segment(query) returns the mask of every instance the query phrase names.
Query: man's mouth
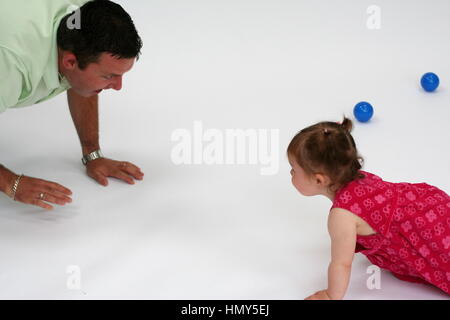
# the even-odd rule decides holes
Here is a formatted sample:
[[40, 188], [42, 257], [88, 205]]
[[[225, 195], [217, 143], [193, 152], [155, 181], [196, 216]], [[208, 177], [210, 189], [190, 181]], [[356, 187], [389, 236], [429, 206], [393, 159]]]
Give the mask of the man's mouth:
[[102, 92], [104, 90], [102, 89], [94, 91], [98, 94]]

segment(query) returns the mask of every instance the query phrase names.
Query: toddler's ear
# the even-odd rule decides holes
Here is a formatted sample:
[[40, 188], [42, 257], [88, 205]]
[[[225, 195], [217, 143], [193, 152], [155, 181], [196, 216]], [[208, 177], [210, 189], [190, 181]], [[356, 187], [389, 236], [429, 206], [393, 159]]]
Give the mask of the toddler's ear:
[[330, 184], [330, 180], [327, 175], [321, 174], [315, 174], [316, 183], [319, 185], [324, 186], [326, 186]]

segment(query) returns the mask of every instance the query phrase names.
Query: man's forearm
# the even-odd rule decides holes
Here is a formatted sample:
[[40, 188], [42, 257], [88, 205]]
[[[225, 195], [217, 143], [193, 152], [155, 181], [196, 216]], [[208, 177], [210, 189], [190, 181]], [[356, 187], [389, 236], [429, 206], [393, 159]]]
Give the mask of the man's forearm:
[[12, 188], [13, 183], [16, 176], [14, 173], [2, 165], [0, 163], [0, 191], [3, 192], [9, 196], [11, 196]]
[[79, 137], [82, 148], [82, 154], [84, 155], [101, 148], [100, 147], [99, 142], [99, 126], [98, 103], [98, 95], [92, 97], [86, 98], [79, 95], [71, 89], [67, 91], [68, 102], [71, 115]]
[[328, 269], [328, 285], [327, 294], [333, 299], [339, 300], [343, 298], [347, 289], [349, 283], [351, 271], [351, 266], [344, 265], [342, 264], [338, 264], [331, 262]]

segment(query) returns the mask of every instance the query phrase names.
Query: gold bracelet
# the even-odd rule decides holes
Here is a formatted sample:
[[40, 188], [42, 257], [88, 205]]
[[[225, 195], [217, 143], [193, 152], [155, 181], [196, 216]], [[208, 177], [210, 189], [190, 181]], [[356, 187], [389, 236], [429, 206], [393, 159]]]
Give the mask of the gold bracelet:
[[15, 200], [15, 196], [18, 188], [18, 186], [22, 177], [23, 177], [23, 174], [19, 175], [16, 179], [12, 189], [12, 194], [11, 198], [14, 200]]

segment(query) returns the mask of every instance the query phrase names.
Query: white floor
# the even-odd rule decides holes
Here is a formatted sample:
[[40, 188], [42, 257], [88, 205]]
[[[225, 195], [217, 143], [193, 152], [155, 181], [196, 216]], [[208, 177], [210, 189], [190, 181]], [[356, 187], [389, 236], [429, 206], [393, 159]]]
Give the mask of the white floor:
[[[113, 179], [107, 188], [98, 185], [84, 174], [78, 141], [64, 95], [44, 104], [0, 114], [0, 140], [1, 162], [16, 172], [61, 183], [74, 191], [73, 204], [48, 212], [14, 202], [0, 194], [0, 299], [302, 299], [316, 291], [326, 288], [330, 246], [326, 224], [330, 201], [324, 198], [300, 196], [291, 185], [285, 150], [292, 136], [301, 128], [322, 120], [341, 121], [343, 113], [352, 118], [352, 107], [363, 99], [374, 104], [375, 116], [369, 124], [355, 123], [354, 136], [366, 163], [364, 168], [389, 181], [428, 182], [449, 192], [450, 44], [449, 1], [424, 1], [289, 1], [285, 0], [193, 1], [120, 1], [132, 16], [145, 43], [141, 59], [126, 77], [122, 92], [106, 92], [101, 95], [101, 145], [106, 156], [135, 163], [143, 169], [146, 179], [132, 186]], [[210, 165], [175, 165], [170, 154], [177, 143], [170, 139], [175, 130], [185, 128], [194, 135], [194, 121], [200, 121], [205, 130], [248, 129], [279, 130], [278, 156], [279, 166], [276, 175], [261, 175], [262, 164]], [[385, 272], [381, 272], [381, 289], [369, 290], [366, 284], [370, 262], [363, 256], [356, 254], [347, 299], [449, 299], [441, 291], [424, 285], [401, 282]], [[421, 74], [432, 70], [440, 76], [441, 85], [435, 93], [425, 93], [419, 85]], [[367, 8], [374, 4], [381, 8], [381, 29], [371, 30], [366, 27]]]

